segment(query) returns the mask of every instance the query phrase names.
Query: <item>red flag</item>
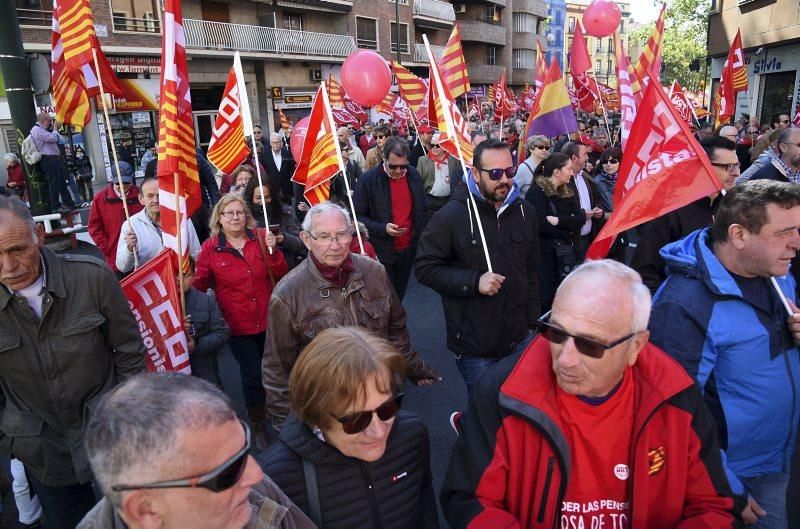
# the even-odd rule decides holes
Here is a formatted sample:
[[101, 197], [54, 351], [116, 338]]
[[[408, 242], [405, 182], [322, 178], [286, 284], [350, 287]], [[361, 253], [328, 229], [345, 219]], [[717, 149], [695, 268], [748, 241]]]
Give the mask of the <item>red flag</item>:
[[800, 105], [798, 105], [796, 109], [796, 110], [792, 123], [795, 127], [800, 127]]
[[170, 372], [175, 371], [187, 374], [191, 373], [190, 361], [187, 342], [176, 283], [176, 273], [173, 263], [176, 259], [176, 255], [171, 249], [165, 249], [160, 254], [127, 277], [120, 283], [135, 318], [146, 349], [146, 367], [148, 372]]
[[657, 79], [652, 77], [645, 91], [628, 142], [613, 197], [614, 209], [612, 215], [588, 250], [587, 259], [600, 259], [606, 256], [615, 235], [719, 191], [723, 188], [707, 156], [685, 123], [677, 113]]
[[312, 206], [328, 200], [330, 193], [330, 181], [340, 169], [336, 146], [333, 142], [337, 141], [335, 131], [331, 131], [328, 122], [322, 92], [322, 86], [317, 91], [314, 101], [303, 146], [301, 157], [291, 181], [305, 186], [304, 196]]
[[620, 140], [622, 148], [625, 148], [636, 114], [637, 102], [635, 98], [630, 77], [632, 69], [627, 55], [618, 34], [615, 31], [614, 36], [616, 60], [617, 64], [618, 86], [620, 105], [621, 118], [620, 123]]
[[516, 110], [516, 104], [509, 96], [509, 91], [506, 82], [506, 74], [504, 69], [500, 77], [495, 83], [494, 98], [494, 119], [497, 121], [501, 121], [511, 116]]
[[229, 174], [244, 160], [249, 156], [250, 152], [245, 141], [244, 126], [241, 111], [239, 95], [239, 89], [234, 68], [232, 67], [230, 71], [212, 133], [207, 153], [208, 160], [216, 167], [224, 173]]
[[591, 59], [589, 55], [583, 35], [583, 30], [579, 20], [575, 27], [575, 32], [570, 51], [570, 70], [576, 97], [582, 110], [589, 112], [594, 111], [597, 88], [592, 78], [587, 73], [591, 68]]
[[[159, 129], [157, 173], [159, 182], [159, 200], [161, 208], [162, 237], [165, 247], [174, 249], [181, 258], [181, 265], [188, 270], [189, 218], [201, 205], [201, 193], [196, 158], [193, 117], [191, 103], [182, 14], [180, 0], [164, 0], [164, 28], [162, 40], [162, 66], [159, 108]], [[181, 234], [181, 248], [178, 247], [178, 229]], [[179, 225], [175, 208], [179, 208]]]
[[547, 74], [548, 69], [545, 60], [544, 54], [542, 51], [544, 49], [538, 35], [536, 38], [537, 44], [537, 49], [536, 72], [534, 85], [538, 91], [541, 87]]
[[676, 110], [682, 119], [689, 125], [693, 125], [693, 106], [691, 102], [683, 91], [683, 89], [675, 79], [670, 88], [669, 95], [670, 99], [675, 107]]
[[730, 47], [728, 56], [724, 64], [715, 99], [717, 106], [717, 125], [726, 122], [735, 115], [736, 94], [741, 91], [746, 91], [748, 88], [747, 76], [743, 56], [742, 40], [739, 29]]

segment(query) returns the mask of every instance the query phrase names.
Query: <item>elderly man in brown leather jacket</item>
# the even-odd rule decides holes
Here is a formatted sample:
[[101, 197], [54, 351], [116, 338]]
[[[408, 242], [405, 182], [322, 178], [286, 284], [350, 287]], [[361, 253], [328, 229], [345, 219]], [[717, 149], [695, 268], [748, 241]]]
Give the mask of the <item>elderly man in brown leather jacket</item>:
[[119, 382], [144, 370], [145, 349], [134, 317], [113, 272], [101, 260], [77, 255], [59, 255], [42, 246], [43, 234], [36, 226], [26, 206], [17, 198], [0, 197], [0, 354], [0, 393], [5, 394], [5, 404], [0, 403], [0, 452], [18, 459], [25, 465], [32, 488], [42, 503], [45, 527], [73, 529], [95, 502], [91, 484], [93, 477], [84, 447], [83, 428], [99, 398]]
[[419, 357], [412, 347], [406, 325], [406, 314], [390, 282], [382, 265], [364, 256], [352, 254], [349, 250], [353, 229], [347, 211], [332, 203], [322, 203], [310, 209], [304, 220], [301, 238], [309, 251], [309, 258], [294, 269], [277, 284], [270, 299], [268, 325], [262, 368], [262, 380], [267, 394], [266, 407], [275, 428], [279, 428], [289, 412], [289, 375], [300, 352], [318, 333], [327, 328], [346, 325], [359, 325], [388, 340], [407, 358], [407, 378], [416, 385], [428, 385], [438, 380], [438, 374]]

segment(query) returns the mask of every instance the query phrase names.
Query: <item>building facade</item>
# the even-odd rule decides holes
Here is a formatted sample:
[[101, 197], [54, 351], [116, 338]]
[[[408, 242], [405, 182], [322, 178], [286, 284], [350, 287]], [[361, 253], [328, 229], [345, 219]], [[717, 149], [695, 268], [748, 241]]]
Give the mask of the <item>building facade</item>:
[[566, 5], [565, 0], [551, 0], [548, 7], [549, 21], [547, 32], [547, 42], [548, 48], [546, 58], [548, 66], [555, 59], [558, 63], [560, 68], [564, 72], [565, 43]]
[[711, 61], [712, 95], [715, 90], [732, 41], [739, 28], [741, 32], [749, 90], [738, 94], [736, 118], [745, 113], [757, 117], [763, 125], [768, 125], [772, 114], [785, 113], [793, 117], [800, 100], [800, 4], [795, 0], [775, 0], [771, 2], [731, 0], [713, 0], [709, 20], [708, 51]]

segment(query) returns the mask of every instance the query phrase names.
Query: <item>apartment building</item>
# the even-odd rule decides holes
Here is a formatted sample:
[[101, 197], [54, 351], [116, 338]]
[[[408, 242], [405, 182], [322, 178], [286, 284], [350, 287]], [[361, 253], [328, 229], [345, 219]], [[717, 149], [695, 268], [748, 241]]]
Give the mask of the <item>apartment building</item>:
[[793, 116], [800, 102], [800, 6], [797, 0], [775, 0], [768, 2], [757, 0], [712, 0], [712, 11], [709, 18], [708, 53], [711, 58], [710, 72], [712, 80], [712, 95], [715, 91], [730, 45], [736, 34], [737, 30], [741, 31], [749, 90], [738, 94], [736, 117], [746, 113], [759, 118], [762, 124], [768, 124], [771, 116], [776, 113], [786, 113]]
[[[571, 0], [566, 2], [565, 32], [566, 36], [565, 48], [565, 70], [569, 75], [569, 55], [577, 22], [580, 21], [586, 38], [587, 49], [592, 59], [593, 73], [595, 79], [612, 87], [616, 87], [617, 83], [616, 70], [616, 61], [613, 36], [599, 38], [586, 34], [583, 20], [583, 13], [591, 2], [590, 0]], [[627, 43], [627, 34], [631, 25], [630, 1], [618, 1], [622, 16], [618, 30], [621, 39]]]

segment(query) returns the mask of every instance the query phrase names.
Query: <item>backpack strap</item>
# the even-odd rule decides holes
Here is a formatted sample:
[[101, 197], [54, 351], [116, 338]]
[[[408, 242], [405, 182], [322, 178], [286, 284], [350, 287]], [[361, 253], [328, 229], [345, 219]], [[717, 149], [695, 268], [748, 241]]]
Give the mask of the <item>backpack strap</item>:
[[302, 460], [305, 485], [307, 495], [308, 511], [308, 515], [318, 528], [322, 528], [321, 506], [320, 503], [319, 492], [316, 469], [314, 463], [304, 458]]

